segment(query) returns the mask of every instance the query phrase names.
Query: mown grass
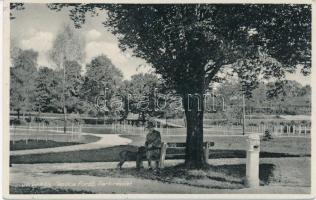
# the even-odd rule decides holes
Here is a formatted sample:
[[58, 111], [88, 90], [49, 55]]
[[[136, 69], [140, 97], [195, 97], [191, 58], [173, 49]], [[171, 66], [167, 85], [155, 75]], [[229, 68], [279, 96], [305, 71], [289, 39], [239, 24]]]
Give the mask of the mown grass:
[[[260, 148], [261, 152], [285, 154], [286, 155], [292, 155], [311, 156], [311, 138], [305, 137], [276, 137], [271, 140], [267, 141], [261, 141]], [[242, 136], [231, 136], [227, 137], [219, 136], [209, 136], [204, 136], [204, 141], [211, 141], [216, 144], [210, 149], [225, 150], [233, 150], [237, 152], [245, 151], [247, 147], [246, 137]], [[123, 136], [132, 140], [131, 145], [139, 146], [145, 144], [145, 136], [137, 136], [133, 135], [127, 136]], [[162, 140], [166, 142], [185, 142], [186, 139], [185, 136], [178, 136], [174, 137], [170, 136], [163, 136]]]
[[101, 138], [93, 135], [85, 135], [73, 134], [72, 136], [71, 132], [67, 132], [67, 134], [59, 133], [51, 131], [39, 130], [40, 131], [35, 130], [31, 130], [15, 129], [16, 130], [11, 130], [10, 140], [18, 141], [21, 140], [27, 140], [25, 139], [32, 140], [52, 140], [58, 142], [71, 142], [88, 143], [97, 141]]
[[[39, 154], [12, 156], [10, 158], [10, 162], [13, 164], [21, 164], [44, 163], [68, 163], [91, 162], [119, 162], [119, 152], [125, 150], [137, 152], [137, 146], [126, 145], [122, 145], [118, 146], [100, 149], [90, 150], [85, 150], [66, 152]], [[215, 149], [210, 151], [210, 158], [246, 158], [246, 151], [242, 150], [229, 150]], [[260, 158], [269, 158], [292, 157], [300, 157], [305, 155], [291, 154], [280, 153], [266, 152], [260, 152]], [[166, 159], [180, 159], [184, 156], [171, 157], [167, 156]], [[304, 156], [309, 156], [308, 154]]]
[[46, 140], [42, 139], [36, 140], [37, 139], [21, 140], [10, 141], [10, 150], [14, 151], [15, 150], [25, 150], [32, 149], [51, 148], [55, 147], [68, 146], [82, 144], [95, 142], [99, 140], [100, 138], [95, 136], [89, 135], [82, 135], [78, 141], [71, 141], [67, 142], [51, 140]]
[[73, 145], [82, 144], [84, 143], [76, 142], [58, 142], [51, 140], [26, 140], [19, 140], [17, 141], [10, 141], [10, 150], [18, 150], [35, 149], [48, 148], [64, 146], [68, 146]]
[[138, 150], [136, 146], [125, 145], [123, 146], [118, 146], [100, 149], [90, 150], [85, 150], [66, 152], [51, 153], [26, 155], [12, 156], [10, 158], [10, 162], [13, 164], [24, 164], [29, 163], [27, 164], [36, 163], [67, 163], [90, 162], [96, 162], [119, 161], [119, 152], [125, 150], [134, 151]]
[[[213, 189], [239, 189], [244, 188], [244, 180], [246, 168], [244, 164], [239, 164], [237, 165], [229, 165], [209, 166], [208, 168], [201, 170], [192, 170], [186, 169], [183, 165], [179, 165], [162, 169], [154, 172], [150, 170], [144, 169], [139, 171], [134, 168], [125, 168], [121, 170], [117, 169], [108, 169], [86, 170], [80, 170], [58, 171], [52, 172], [55, 174], [87, 175], [91, 176], [104, 177], [122, 178], [133, 177], [137, 178], [154, 180], [166, 183], [173, 184], [180, 184], [199, 187]], [[264, 185], [268, 184], [270, 180], [273, 176], [274, 166], [273, 164], [260, 164], [260, 176], [261, 184]]]
[[[171, 184], [180, 184], [205, 188], [222, 189], [239, 189], [244, 188], [244, 182], [246, 174], [246, 166], [244, 161], [240, 159], [229, 160], [215, 159], [210, 161], [211, 165], [199, 170], [186, 169], [183, 164], [173, 165], [168, 165], [163, 169], [155, 171], [150, 170], [146, 167], [138, 171], [135, 167], [125, 167], [121, 170], [114, 168], [109, 169], [69, 170], [61, 170], [50, 172], [48, 173], [59, 174], [69, 174], [78, 176], [83, 175], [112, 178], [131, 178], [155, 180], [158, 181]], [[296, 157], [298, 158], [265, 158], [260, 161], [259, 172], [260, 185], [273, 185], [292, 187], [310, 187], [311, 183], [311, 173], [310, 158]]]

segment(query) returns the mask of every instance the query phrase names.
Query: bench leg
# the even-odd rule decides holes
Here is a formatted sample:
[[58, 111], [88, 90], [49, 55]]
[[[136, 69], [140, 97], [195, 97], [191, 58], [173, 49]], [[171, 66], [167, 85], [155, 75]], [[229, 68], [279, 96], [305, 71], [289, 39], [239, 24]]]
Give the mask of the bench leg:
[[167, 144], [168, 143], [162, 143], [161, 146], [161, 150], [159, 163], [159, 167], [160, 169], [164, 168], [164, 163], [166, 154]]

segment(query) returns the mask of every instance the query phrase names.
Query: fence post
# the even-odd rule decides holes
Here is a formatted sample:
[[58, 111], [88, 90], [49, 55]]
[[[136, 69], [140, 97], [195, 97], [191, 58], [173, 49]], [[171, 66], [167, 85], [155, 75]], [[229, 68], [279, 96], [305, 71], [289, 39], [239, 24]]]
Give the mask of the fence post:
[[295, 135], [295, 130], [296, 132], [295, 128], [295, 125], [292, 125], [293, 131], [293, 135]]
[[36, 137], [36, 141], [38, 141], [38, 137], [40, 129], [40, 123], [38, 123], [38, 125]]
[[299, 135], [301, 135], [302, 130], [301, 123], [299, 126]]
[[160, 159], [159, 163], [159, 167], [160, 169], [164, 168], [164, 163], [166, 154], [167, 144], [168, 143], [163, 142], [161, 145]]
[[74, 137], [73, 127], [73, 123], [72, 122], [71, 131], [71, 141], [73, 141]]
[[209, 142], [207, 142], [205, 143], [204, 152], [204, 157], [207, 164], [208, 164], [209, 154], [209, 146], [210, 148]]
[[263, 124], [263, 134], [265, 132], [266, 126], [267, 125]]
[[11, 126], [13, 134], [12, 135], [12, 143], [15, 144], [15, 132], [14, 125], [12, 122], [12, 128]]
[[307, 134], [307, 126], [305, 126], [304, 133], [306, 137]]
[[26, 138], [26, 144], [28, 144], [28, 142], [30, 131], [30, 124], [29, 122], [28, 127]]

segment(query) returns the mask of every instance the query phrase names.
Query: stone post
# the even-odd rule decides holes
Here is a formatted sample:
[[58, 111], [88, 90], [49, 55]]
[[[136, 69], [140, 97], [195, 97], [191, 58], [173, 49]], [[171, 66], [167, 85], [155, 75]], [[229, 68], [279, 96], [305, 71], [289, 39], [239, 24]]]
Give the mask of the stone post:
[[246, 167], [246, 181], [245, 183], [247, 187], [254, 188], [259, 186], [259, 163], [260, 143], [260, 138], [258, 134], [252, 134], [248, 136], [247, 141], [248, 145]]

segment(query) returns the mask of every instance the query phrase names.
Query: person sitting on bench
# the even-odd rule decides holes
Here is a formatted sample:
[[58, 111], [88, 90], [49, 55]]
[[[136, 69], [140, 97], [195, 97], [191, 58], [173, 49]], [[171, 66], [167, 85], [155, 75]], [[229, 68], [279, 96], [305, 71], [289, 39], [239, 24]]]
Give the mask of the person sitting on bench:
[[152, 169], [152, 166], [151, 161], [155, 161], [156, 165], [155, 167], [158, 168], [159, 161], [160, 157], [161, 139], [161, 137], [160, 132], [154, 129], [154, 125], [152, 122], [148, 122], [147, 127], [148, 133], [146, 136], [145, 149], [146, 147], [146, 157], [148, 161], [148, 165], [149, 169]]

